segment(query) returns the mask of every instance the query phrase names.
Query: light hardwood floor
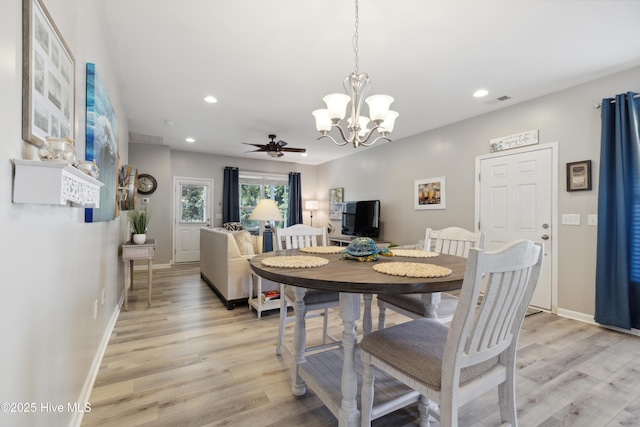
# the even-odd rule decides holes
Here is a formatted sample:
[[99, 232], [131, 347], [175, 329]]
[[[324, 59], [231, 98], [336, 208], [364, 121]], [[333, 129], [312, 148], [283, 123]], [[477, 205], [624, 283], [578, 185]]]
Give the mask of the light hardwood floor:
[[[293, 397], [290, 390], [289, 355], [275, 356], [275, 345], [278, 323], [277, 311], [265, 313], [261, 321], [243, 305], [229, 312], [200, 278], [198, 264], [188, 264], [165, 270], [154, 270], [152, 307], [147, 309], [146, 292], [147, 271], [135, 271], [135, 289], [130, 296], [128, 312], [122, 311], [113, 332], [90, 398], [92, 410], [84, 416], [82, 426], [335, 426], [338, 422], [311, 392], [300, 398]], [[517, 393], [520, 426], [640, 426], [640, 338], [544, 313], [526, 317], [520, 339], [517, 366]], [[492, 392], [463, 407], [461, 425], [475, 427], [494, 425], [498, 422], [497, 393]], [[373, 426], [418, 426], [417, 407], [413, 406], [374, 421]], [[321, 335], [321, 319], [310, 319], [309, 341]], [[342, 328], [336, 310], [331, 315], [331, 331], [338, 335]], [[403, 322], [409, 319], [388, 311], [388, 324]]]

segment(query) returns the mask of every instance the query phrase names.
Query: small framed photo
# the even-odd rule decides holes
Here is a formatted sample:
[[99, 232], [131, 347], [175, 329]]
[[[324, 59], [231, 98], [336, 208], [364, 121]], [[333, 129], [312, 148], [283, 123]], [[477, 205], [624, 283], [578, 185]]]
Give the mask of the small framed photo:
[[567, 163], [567, 191], [587, 191], [592, 189], [591, 178], [591, 160], [586, 160], [577, 162]]
[[344, 188], [335, 188], [329, 190], [329, 219], [336, 220], [342, 219], [342, 204], [344, 200]]
[[414, 181], [414, 206], [415, 210], [438, 209], [446, 209], [445, 176], [419, 180]]

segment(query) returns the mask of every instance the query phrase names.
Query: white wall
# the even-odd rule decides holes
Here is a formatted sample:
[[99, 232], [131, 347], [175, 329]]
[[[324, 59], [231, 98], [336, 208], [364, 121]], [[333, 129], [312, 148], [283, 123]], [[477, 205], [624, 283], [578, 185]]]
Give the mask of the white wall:
[[[592, 107], [606, 97], [612, 97], [623, 92], [640, 90], [640, 67], [563, 91], [381, 146], [363, 149], [355, 155], [321, 165], [317, 169], [318, 182], [317, 193], [323, 203], [317, 215], [321, 224], [328, 218], [328, 189], [343, 186], [346, 200], [381, 199], [382, 239], [401, 244], [415, 243], [424, 237], [425, 227], [440, 228], [455, 225], [474, 230], [475, 156], [489, 153], [489, 139], [538, 129], [540, 143], [558, 141], [559, 153], [559, 213], [576, 213], [581, 215], [582, 226], [552, 225], [559, 249], [558, 284], [558, 307], [560, 311], [580, 313], [592, 317], [594, 313], [595, 281], [596, 228], [587, 226], [587, 215], [597, 213], [597, 199], [600, 139], [600, 112]], [[413, 205], [413, 180], [446, 176], [447, 210], [415, 211]], [[593, 191], [566, 192], [566, 162], [593, 160]], [[395, 126], [402, 127], [402, 115]], [[456, 108], [444, 104], [441, 108]], [[339, 221], [333, 221], [339, 230]]]
[[[58, 206], [12, 203], [12, 159], [38, 158], [35, 149], [21, 139], [22, 73], [22, 0], [3, 0], [0, 15], [0, 125], [3, 134], [0, 149], [0, 278], [2, 292], [0, 315], [0, 330], [2, 335], [0, 402], [33, 402], [38, 406], [35, 414], [0, 413], [0, 426], [67, 426], [76, 415], [67, 411], [67, 404], [85, 399], [82, 392], [88, 385], [89, 374], [104, 334], [117, 309], [122, 283], [118, 251], [127, 224], [120, 219], [108, 222], [84, 224], [84, 209]], [[119, 118], [119, 150], [123, 163], [127, 160], [127, 122], [116, 80], [114, 66], [108, 54], [95, 0], [45, 0], [45, 4], [76, 60], [76, 144], [79, 158], [84, 159], [85, 145], [85, 62], [95, 63]], [[56, 414], [41, 412], [40, 405], [47, 402], [64, 405], [64, 412]], [[106, 302], [99, 305], [97, 320], [93, 316], [94, 301], [99, 300], [103, 287], [106, 291]]]

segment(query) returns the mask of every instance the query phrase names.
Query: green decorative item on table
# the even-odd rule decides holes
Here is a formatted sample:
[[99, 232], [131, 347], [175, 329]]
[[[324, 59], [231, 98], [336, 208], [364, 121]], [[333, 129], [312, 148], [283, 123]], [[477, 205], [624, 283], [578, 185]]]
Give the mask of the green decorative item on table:
[[357, 260], [363, 262], [377, 261], [379, 255], [385, 256], [390, 252], [387, 250], [383, 250], [379, 249], [373, 239], [366, 237], [357, 237], [351, 241], [345, 250], [345, 254], [339, 259], [346, 259]]
[[146, 207], [132, 210], [128, 212], [129, 219], [131, 226], [131, 231], [133, 235], [133, 239], [134, 243], [141, 244], [146, 243], [146, 237], [147, 227], [149, 222], [150, 216], [148, 211]]

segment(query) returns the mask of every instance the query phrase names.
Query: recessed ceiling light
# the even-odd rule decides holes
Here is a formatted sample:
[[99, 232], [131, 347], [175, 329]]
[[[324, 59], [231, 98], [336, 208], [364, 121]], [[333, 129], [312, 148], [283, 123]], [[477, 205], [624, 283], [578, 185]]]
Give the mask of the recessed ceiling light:
[[195, 141], [195, 139], [191, 137], [189, 137], [184, 140], [189, 143], [194, 143]]
[[207, 102], [210, 103], [217, 103], [218, 101], [215, 97], [211, 96], [207, 96], [203, 99]]
[[308, 153], [304, 152], [305, 153], [301, 153], [301, 156], [305, 156], [304, 157], [308, 156]]
[[472, 95], [475, 97], [480, 98], [478, 97], [483, 97], [487, 95], [488, 95], [489, 92], [487, 90], [483, 89], [479, 89]]

